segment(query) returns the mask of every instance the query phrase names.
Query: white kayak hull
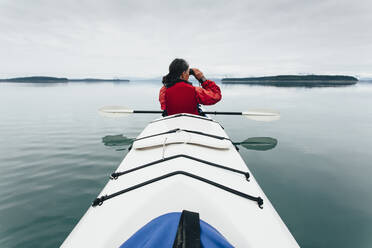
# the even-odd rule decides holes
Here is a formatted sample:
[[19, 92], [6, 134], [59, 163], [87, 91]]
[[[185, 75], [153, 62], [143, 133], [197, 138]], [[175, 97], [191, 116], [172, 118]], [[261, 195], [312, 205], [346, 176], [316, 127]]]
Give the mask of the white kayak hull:
[[[189, 115], [183, 115], [175, 118], [171, 116], [149, 124], [137, 138], [131, 150], [115, 172], [123, 172], [154, 161], [181, 154], [181, 156], [140, 169], [120, 176], [115, 180], [110, 180], [99, 195], [99, 197], [112, 194], [164, 175], [178, 171], [189, 173], [251, 196], [263, 198], [263, 204], [261, 209], [258, 203], [181, 173], [173, 175], [163, 179], [116, 196], [103, 202], [100, 206], [90, 207], [61, 246], [64, 247], [118, 247], [131, 237], [138, 230], [146, 224], [157, 217], [172, 212], [181, 212], [185, 210], [200, 213], [200, 218], [214, 227], [235, 247], [298, 247], [297, 243], [263, 192], [225, 132], [217, 122]], [[193, 159], [188, 158], [188, 156], [231, 168], [230, 170], [209, 165]], [[225, 138], [223, 139], [213, 138], [209, 136], [201, 140], [198, 132]], [[176, 132], [154, 136], [149, 138], [140, 139], [175, 129], [181, 129]], [[250, 176], [248, 183], [245, 176], [232, 170], [248, 172]]]

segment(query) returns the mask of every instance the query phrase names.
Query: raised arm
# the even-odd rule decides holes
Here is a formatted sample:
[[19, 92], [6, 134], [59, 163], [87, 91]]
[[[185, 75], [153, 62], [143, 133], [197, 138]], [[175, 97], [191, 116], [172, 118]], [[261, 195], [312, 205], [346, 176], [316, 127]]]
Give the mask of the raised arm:
[[221, 100], [222, 97], [221, 92], [219, 86], [217, 86], [215, 82], [210, 80], [206, 80], [202, 83], [202, 87], [195, 87], [197, 99], [198, 103], [205, 105], [212, 105], [216, 103]]
[[221, 97], [221, 91], [219, 87], [220, 86], [217, 86], [215, 82], [206, 79], [203, 74], [200, 70], [196, 68], [192, 68], [194, 77], [200, 82], [202, 87], [195, 87], [196, 92], [197, 102], [204, 105], [212, 105], [220, 101]]

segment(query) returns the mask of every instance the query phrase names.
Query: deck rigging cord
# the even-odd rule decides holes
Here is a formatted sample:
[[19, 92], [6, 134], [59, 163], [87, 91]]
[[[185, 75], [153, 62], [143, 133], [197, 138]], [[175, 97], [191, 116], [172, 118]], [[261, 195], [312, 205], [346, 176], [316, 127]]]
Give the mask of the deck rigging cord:
[[250, 176], [249, 172], [247, 172], [228, 167], [215, 163], [198, 158], [184, 154], [179, 154], [172, 156], [163, 158], [134, 168], [121, 172], [115, 172], [110, 175], [110, 179], [117, 179], [121, 176], [147, 167], [161, 163], [178, 158], [185, 158], [199, 162], [205, 164], [222, 169], [231, 171], [240, 174], [244, 175], [247, 181], [249, 181]]
[[130, 187], [109, 195], [105, 195], [97, 198], [92, 202], [92, 207], [100, 206], [102, 205], [104, 201], [108, 200], [117, 196], [131, 191], [167, 178], [177, 175], [183, 175], [200, 181], [209, 184], [218, 188], [249, 200], [257, 202], [258, 205], [262, 210], [263, 206], [263, 200], [262, 198], [258, 196], [259, 197], [252, 196], [231, 188], [207, 179], [196, 175], [194, 174], [183, 171], [176, 171], [151, 179], [136, 185]]

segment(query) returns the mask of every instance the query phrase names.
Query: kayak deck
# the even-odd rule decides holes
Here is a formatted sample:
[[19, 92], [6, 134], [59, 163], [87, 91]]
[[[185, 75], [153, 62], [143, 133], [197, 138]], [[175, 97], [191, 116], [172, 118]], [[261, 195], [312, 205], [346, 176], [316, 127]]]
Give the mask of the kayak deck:
[[[298, 247], [297, 243], [261, 189], [220, 124], [208, 118], [199, 117], [185, 114], [163, 118], [150, 123], [137, 138], [132, 148], [116, 170], [113, 179], [109, 181], [99, 195], [96, 206], [89, 209], [65, 241], [61, 247], [89, 246], [94, 247], [118, 247], [144, 225], [160, 215], [172, 212], [181, 212], [187, 210], [200, 213], [200, 218], [214, 226], [234, 247]], [[178, 128], [178, 134], [185, 132], [179, 137], [184, 142], [173, 142], [167, 143], [166, 139], [175, 133], [165, 133]], [[157, 145], [139, 148], [136, 149], [136, 142], [142, 142], [146, 139]], [[189, 135], [198, 141], [194, 144], [185, 142], [185, 136]], [[225, 149], [218, 148], [222, 141]], [[189, 133], [179, 130], [190, 130], [195, 132]], [[209, 144], [200, 145], [198, 142]], [[112, 197], [105, 199], [106, 195]]]

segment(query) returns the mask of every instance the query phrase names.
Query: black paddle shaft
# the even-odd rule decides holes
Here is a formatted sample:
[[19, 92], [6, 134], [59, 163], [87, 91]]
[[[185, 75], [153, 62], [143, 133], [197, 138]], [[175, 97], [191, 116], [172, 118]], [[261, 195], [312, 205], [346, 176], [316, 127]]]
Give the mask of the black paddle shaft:
[[162, 114], [163, 112], [164, 111], [160, 111], [156, 110], [157, 111], [149, 110], [133, 110], [133, 113], [142, 113], [157, 114]]
[[[203, 111], [204, 114], [222, 115], [242, 115], [242, 112], [225, 112], [209, 111]], [[164, 111], [150, 110], [133, 110], [133, 113], [140, 113], [145, 114], [143, 113], [154, 114], [162, 114], [163, 112]]]
[[205, 111], [202, 113], [207, 114], [222, 115], [242, 115], [242, 112], [223, 112], [217, 111], [219, 112], [215, 111]]

